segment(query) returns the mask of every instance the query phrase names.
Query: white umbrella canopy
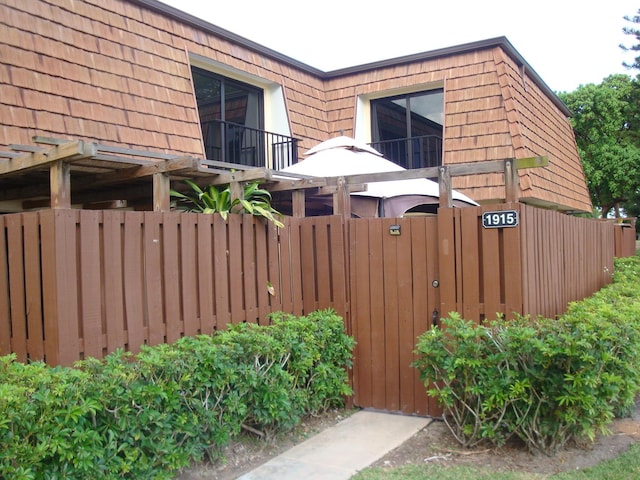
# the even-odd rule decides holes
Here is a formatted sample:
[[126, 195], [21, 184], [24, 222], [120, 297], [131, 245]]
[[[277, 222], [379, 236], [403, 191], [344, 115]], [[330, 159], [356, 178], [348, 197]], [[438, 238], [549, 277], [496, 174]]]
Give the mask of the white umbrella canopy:
[[[340, 136], [318, 144], [306, 153], [307, 159], [282, 170], [284, 172], [314, 177], [327, 177], [344, 176], [367, 173], [379, 173], [401, 171], [406, 169], [384, 158], [380, 152], [365, 144], [346, 136]], [[409, 210], [414, 209], [420, 205], [433, 205], [439, 203], [439, 185], [435, 182], [425, 178], [367, 183], [367, 191], [351, 193], [352, 197], [370, 197], [369, 202], [382, 202], [377, 208], [368, 207], [363, 210], [357, 206], [366, 204], [361, 201], [355, 202], [354, 211], [357, 207], [364, 215], [353, 212], [359, 216], [377, 216], [370, 213], [374, 211], [384, 216], [393, 217], [401, 216]], [[478, 204], [459, 192], [453, 191], [452, 196], [455, 204], [459, 206]]]

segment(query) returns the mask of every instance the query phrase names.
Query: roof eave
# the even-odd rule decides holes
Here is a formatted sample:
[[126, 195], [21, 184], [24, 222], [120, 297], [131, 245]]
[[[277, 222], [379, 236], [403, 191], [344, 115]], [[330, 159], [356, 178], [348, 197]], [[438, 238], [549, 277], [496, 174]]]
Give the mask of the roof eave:
[[324, 78], [329, 79], [384, 68], [413, 63], [475, 51], [499, 47], [516, 62], [518, 67], [524, 67], [526, 73], [541, 90], [546, 93], [555, 105], [567, 116], [571, 116], [571, 112], [555, 93], [541, 78], [525, 60], [505, 36], [462, 44], [455, 46], [388, 59], [326, 72]]
[[264, 56], [284, 63], [324, 80], [328, 80], [342, 76], [356, 74], [372, 70], [428, 60], [441, 57], [465, 53], [471, 51], [499, 47], [503, 49], [520, 67], [524, 66], [526, 73], [534, 82], [567, 117], [571, 116], [570, 110], [537, 74], [507, 39], [503, 36], [420, 53], [413, 54], [330, 71], [326, 72], [294, 59], [241, 36], [156, 0], [129, 0], [152, 10], [171, 17], [251, 50]]

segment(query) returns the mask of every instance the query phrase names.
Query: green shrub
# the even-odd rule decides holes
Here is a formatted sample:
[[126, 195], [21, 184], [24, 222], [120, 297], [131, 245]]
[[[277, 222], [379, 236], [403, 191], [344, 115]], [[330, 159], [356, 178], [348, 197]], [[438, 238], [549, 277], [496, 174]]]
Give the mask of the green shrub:
[[245, 426], [269, 433], [289, 429], [299, 422], [302, 416], [339, 403], [350, 392], [346, 370], [351, 364], [352, 339], [344, 334], [343, 320], [332, 311], [328, 310], [298, 318], [285, 315], [275, 316], [273, 325], [263, 327], [241, 323], [215, 335], [184, 338], [172, 345], [145, 346], [137, 356], [119, 351], [102, 360], [90, 359], [79, 363], [76, 368], [51, 368], [41, 363], [21, 364], [11, 355], [0, 359], [0, 478], [24, 479], [147, 478], [172, 478], [170, 473], [206, 456], [216, 457], [223, 446]]
[[508, 322], [499, 320], [479, 326], [463, 320], [455, 313], [443, 321], [444, 329], [433, 328], [420, 336], [416, 349], [417, 359], [414, 363], [426, 385], [430, 385], [430, 394], [438, 398], [444, 409], [444, 418], [455, 437], [464, 445], [471, 446], [483, 441], [499, 445], [512, 435], [518, 435], [531, 449], [553, 454], [571, 439], [593, 439], [598, 432], [605, 432], [612, 418], [631, 412], [640, 387], [640, 291], [640, 257], [616, 260], [615, 282], [587, 299], [572, 303], [565, 314], [557, 320], [520, 318]]

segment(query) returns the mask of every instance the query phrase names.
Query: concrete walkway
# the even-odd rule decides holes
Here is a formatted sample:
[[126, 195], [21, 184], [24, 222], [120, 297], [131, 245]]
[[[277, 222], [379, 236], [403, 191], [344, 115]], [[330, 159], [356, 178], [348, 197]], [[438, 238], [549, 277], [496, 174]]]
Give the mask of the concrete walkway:
[[366, 411], [359, 411], [332, 427], [325, 430], [267, 462], [256, 469], [240, 477], [239, 480], [347, 480], [360, 470], [370, 465], [401, 444], [430, 423], [433, 419]]

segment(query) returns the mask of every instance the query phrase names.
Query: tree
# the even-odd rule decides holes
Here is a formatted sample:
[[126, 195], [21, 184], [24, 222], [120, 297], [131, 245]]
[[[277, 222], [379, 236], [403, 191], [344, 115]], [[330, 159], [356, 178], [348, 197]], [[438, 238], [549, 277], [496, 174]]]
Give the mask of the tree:
[[576, 141], [594, 206], [598, 207], [604, 219], [614, 208], [618, 217], [620, 205], [628, 203], [637, 203], [640, 198], [638, 187], [640, 183], [640, 149], [637, 130], [634, 126], [640, 109], [637, 102], [639, 89], [638, 80], [625, 75], [618, 74], [607, 77], [600, 85], [590, 84], [581, 86], [574, 92], [558, 94], [573, 113], [571, 120], [576, 137]]
[[[623, 33], [630, 36], [634, 37], [637, 43], [631, 46], [627, 46], [622, 44], [619, 47], [625, 51], [640, 52], [640, 28], [634, 26], [640, 24], [640, 9], [638, 9], [637, 15], [633, 16], [624, 16], [623, 18], [628, 22], [632, 23], [632, 26], [623, 27]], [[640, 69], [640, 55], [635, 57], [633, 63], [623, 62], [623, 65], [629, 68], [636, 69]]]
[[[638, 76], [630, 101], [630, 105], [635, 105], [635, 111], [629, 117], [629, 131], [634, 138], [636, 145], [640, 146], [640, 76]], [[635, 38], [636, 43], [630, 46], [620, 45], [621, 48], [626, 52], [630, 51], [635, 52], [640, 52], [640, 27], [635, 27], [640, 24], [640, 8], [636, 15], [632, 17], [628, 16], [623, 17], [626, 21], [631, 23], [631, 26], [623, 27], [623, 33]], [[623, 65], [630, 69], [640, 70], [640, 56], [636, 56], [632, 63], [628, 63], [623, 61]]]

